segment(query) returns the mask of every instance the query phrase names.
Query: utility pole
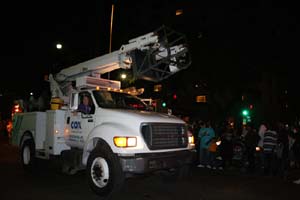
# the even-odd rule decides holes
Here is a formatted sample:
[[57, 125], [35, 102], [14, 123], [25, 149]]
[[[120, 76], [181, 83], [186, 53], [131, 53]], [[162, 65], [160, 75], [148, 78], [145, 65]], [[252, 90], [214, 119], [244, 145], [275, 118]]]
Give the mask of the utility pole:
[[112, 34], [113, 22], [114, 8], [114, 4], [112, 4], [111, 14], [110, 29], [110, 38], [109, 49], [109, 53], [111, 53], [112, 39]]
[[[114, 9], [114, 4], [112, 4], [111, 13], [110, 28], [110, 38], [109, 49], [109, 53], [111, 53], [112, 39], [112, 33], [113, 23]], [[108, 72], [108, 79], [110, 79], [110, 72]]]

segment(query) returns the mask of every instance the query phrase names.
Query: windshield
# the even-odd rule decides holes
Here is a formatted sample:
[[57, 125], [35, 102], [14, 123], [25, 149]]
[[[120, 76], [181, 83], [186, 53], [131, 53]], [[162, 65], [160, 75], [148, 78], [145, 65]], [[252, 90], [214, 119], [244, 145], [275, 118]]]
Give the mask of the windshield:
[[125, 93], [121, 93], [109, 91], [104, 91], [96, 90], [98, 91], [93, 91], [94, 96], [97, 103], [99, 107], [106, 108], [115, 108], [122, 109], [141, 110], [149, 110], [146, 104], [136, 97]]

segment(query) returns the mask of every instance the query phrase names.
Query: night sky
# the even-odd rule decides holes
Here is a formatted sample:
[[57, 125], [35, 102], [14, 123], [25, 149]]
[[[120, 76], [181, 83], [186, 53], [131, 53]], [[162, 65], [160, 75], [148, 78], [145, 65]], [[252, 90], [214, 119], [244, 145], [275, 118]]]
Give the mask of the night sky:
[[[182, 76], [187, 77], [192, 83], [203, 79], [208, 81], [212, 87], [218, 87], [225, 84], [234, 85], [243, 81], [255, 82], [261, 78], [258, 72], [276, 73], [286, 76], [289, 81], [297, 77], [293, 71], [299, 66], [298, 53], [299, 22], [297, 6], [284, 1], [257, 0], [251, 1], [168, 1], [164, 0], [152, 1], [141, 0], [137, 1], [106, 1], [102, 0], [94, 1], [53, 1], [12, 1], [1, 6], [1, 61], [0, 90], [1, 94], [11, 94], [34, 90], [38, 91], [44, 75], [56, 69], [66, 67], [108, 53], [109, 45], [109, 28], [111, 5], [114, 2], [115, 8], [112, 49], [116, 50], [130, 39], [154, 30], [164, 24], [186, 35], [191, 49], [193, 65], [183, 72]], [[60, 52], [54, 47], [57, 42], [62, 42], [63, 48]], [[175, 16], [176, 9], [183, 9], [183, 15]]]

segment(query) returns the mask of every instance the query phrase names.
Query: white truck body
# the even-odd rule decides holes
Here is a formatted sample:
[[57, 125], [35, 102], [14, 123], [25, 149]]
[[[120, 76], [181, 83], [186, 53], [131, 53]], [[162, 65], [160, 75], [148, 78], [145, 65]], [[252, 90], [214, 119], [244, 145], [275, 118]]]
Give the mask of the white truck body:
[[[36, 156], [40, 158], [49, 159], [51, 155], [55, 156], [60, 155], [62, 151], [77, 148], [83, 151], [82, 164], [86, 165], [89, 153], [94, 147], [93, 139], [102, 138], [110, 147], [113, 153], [123, 156], [131, 156], [135, 154], [171, 152], [186, 150], [193, 150], [193, 144], [188, 144], [188, 139], [185, 128], [185, 122], [175, 116], [159, 113], [149, 111], [105, 108], [98, 107], [96, 102], [93, 97], [93, 104], [96, 106], [94, 114], [84, 114], [76, 111], [77, 105], [73, 104], [80, 102], [75, 100], [70, 105], [74, 108], [68, 108], [57, 110], [48, 110], [45, 112], [39, 112], [17, 113], [15, 117], [14, 124], [13, 144], [21, 146], [22, 141], [28, 134], [34, 138], [36, 152]], [[172, 130], [172, 125], [176, 126], [178, 125], [182, 126], [182, 133], [175, 133], [183, 135], [181, 139], [186, 141], [181, 141], [187, 144], [184, 147], [170, 148], [150, 149], [141, 132], [141, 127], [146, 124], [161, 124]], [[128, 136], [137, 138], [137, 145], [134, 147], [120, 148], [114, 145], [114, 136]], [[171, 140], [175, 136], [167, 135], [161, 142], [168, 143], [167, 139]], [[74, 93], [74, 96], [78, 97], [78, 93]], [[91, 91], [80, 91], [85, 92], [93, 93]]]
[[[76, 173], [78, 170], [87, 169], [89, 184], [96, 193], [102, 196], [110, 195], [120, 184], [125, 176], [135, 174], [142, 174], [159, 170], [179, 169], [193, 162], [195, 152], [192, 135], [188, 134], [185, 122], [174, 116], [148, 111], [146, 104], [136, 97], [123, 92], [119, 81], [108, 80], [100, 78], [101, 74], [120, 68], [129, 69], [133, 61], [131, 57], [133, 51], [139, 51], [146, 55], [145, 60], [151, 60], [152, 66], [151, 70], [145, 67], [143, 62], [137, 70], [141, 77], [160, 80], [169, 76], [188, 66], [189, 63], [185, 64], [183, 58], [188, 50], [182, 44], [171, 46], [164, 43], [168, 40], [162, 39], [166, 48], [159, 43], [158, 34], [150, 33], [129, 41], [129, 44], [121, 46], [120, 50], [76, 65], [62, 70], [55, 76], [49, 76], [52, 98], [58, 98], [64, 100], [64, 105], [58, 109], [23, 113], [15, 113], [13, 121], [12, 144], [20, 146], [22, 163], [25, 169], [31, 169], [34, 164], [34, 158], [49, 159], [53, 157], [60, 157], [63, 162], [63, 171], [70, 174]], [[93, 112], [86, 114], [77, 110], [78, 106], [82, 99], [83, 95], [89, 95]], [[75, 81], [75, 88], [71, 85]]]
[[66, 144], [64, 136], [66, 111], [62, 110], [48, 110], [45, 112], [39, 112], [19, 113], [15, 115], [17, 115], [14, 119], [14, 132], [12, 142], [12, 144], [16, 145], [20, 145], [24, 139], [25, 133], [31, 134], [35, 142], [36, 156], [42, 158], [49, 159], [51, 155], [60, 155], [63, 150], [67, 150], [71, 149]]

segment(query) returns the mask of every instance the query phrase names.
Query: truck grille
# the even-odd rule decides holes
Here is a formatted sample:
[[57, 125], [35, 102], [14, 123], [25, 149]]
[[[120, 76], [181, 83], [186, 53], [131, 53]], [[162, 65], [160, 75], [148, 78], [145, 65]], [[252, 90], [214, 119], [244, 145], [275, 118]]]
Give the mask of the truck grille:
[[163, 149], [178, 148], [182, 148], [187, 147], [188, 143], [188, 139], [186, 126], [183, 124], [161, 123], [143, 123], [141, 126], [141, 131], [144, 139], [147, 144], [148, 148], [151, 150]]

